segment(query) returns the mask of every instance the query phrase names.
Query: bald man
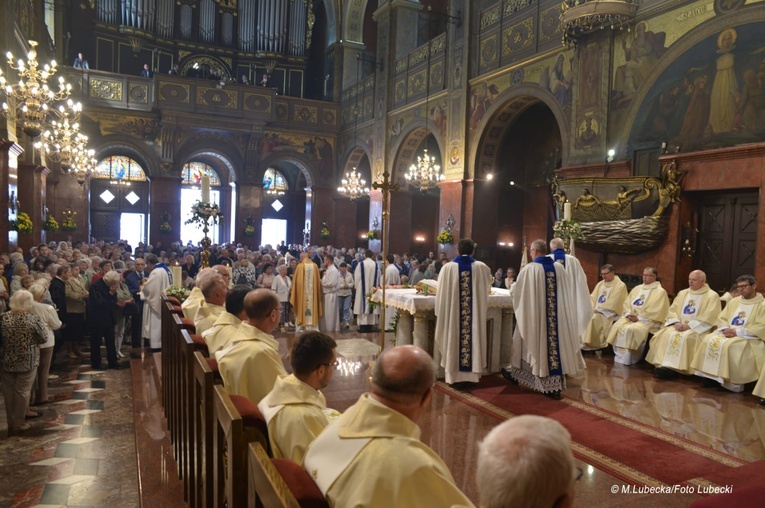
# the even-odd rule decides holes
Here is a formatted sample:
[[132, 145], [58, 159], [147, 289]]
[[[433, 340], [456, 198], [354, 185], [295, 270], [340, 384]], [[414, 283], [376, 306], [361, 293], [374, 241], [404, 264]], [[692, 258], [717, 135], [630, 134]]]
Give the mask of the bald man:
[[711, 290], [706, 282], [706, 274], [700, 270], [694, 270], [689, 275], [689, 288], [679, 292], [672, 304], [663, 328], [657, 332], [651, 340], [646, 360], [655, 366], [654, 375], [659, 378], [669, 379], [680, 373], [690, 375], [694, 373], [691, 363], [700, 340], [712, 329], [721, 310], [720, 298], [715, 291]]
[[386, 350], [378, 357], [372, 380], [372, 392], [364, 395], [342, 415], [325, 429], [310, 446], [304, 460], [304, 468], [312, 475], [331, 507], [363, 506], [367, 508], [408, 507], [425, 507], [473, 506], [469, 499], [457, 488], [451, 474], [441, 458], [420, 440], [420, 430], [417, 423], [429, 407], [435, 380], [434, 361], [425, 351], [415, 346], [407, 345]]
[[238, 332], [228, 346], [215, 354], [226, 391], [230, 395], [241, 395], [250, 399], [254, 404], [258, 404], [272, 389], [277, 379], [288, 376], [278, 352], [278, 343], [270, 333], [278, 325], [280, 317], [280, 302], [277, 295], [269, 289], [262, 288], [249, 292], [245, 297], [244, 306], [247, 319], [239, 327]]

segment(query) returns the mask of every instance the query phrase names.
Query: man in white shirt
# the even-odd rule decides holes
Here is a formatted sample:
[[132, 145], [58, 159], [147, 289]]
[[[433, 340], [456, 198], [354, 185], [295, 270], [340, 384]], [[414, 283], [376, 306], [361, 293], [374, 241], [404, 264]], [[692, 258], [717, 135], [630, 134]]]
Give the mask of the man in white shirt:
[[320, 330], [327, 332], [334, 332], [340, 330], [339, 321], [339, 312], [337, 294], [339, 283], [339, 272], [334, 263], [334, 258], [330, 255], [324, 256], [325, 267], [325, 271], [321, 281], [324, 307], [320, 323]]

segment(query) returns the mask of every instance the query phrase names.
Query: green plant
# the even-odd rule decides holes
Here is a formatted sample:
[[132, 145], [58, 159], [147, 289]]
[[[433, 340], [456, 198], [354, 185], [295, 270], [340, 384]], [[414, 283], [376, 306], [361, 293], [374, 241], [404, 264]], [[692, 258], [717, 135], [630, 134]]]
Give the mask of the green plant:
[[245, 237], [251, 237], [255, 235], [255, 229], [252, 225], [248, 224], [247, 224], [244, 229], [244, 233], [243, 233]]

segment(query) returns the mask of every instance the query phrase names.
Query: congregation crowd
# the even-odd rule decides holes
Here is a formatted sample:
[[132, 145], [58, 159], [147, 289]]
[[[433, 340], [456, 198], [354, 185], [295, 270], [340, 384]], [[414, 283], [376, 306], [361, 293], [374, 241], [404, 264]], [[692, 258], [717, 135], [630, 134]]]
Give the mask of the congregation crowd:
[[[765, 300], [756, 290], [755, 277], [744, 275], [723, 299], [710, 289], [701, 270], [690, 272], [688, 289], [679, 292], [671, 306], [654, 267], [645, 267], [642, 284], [628, 292], [611, 264], [601, 266], [601, 280], [590, 293], [579, 260], [566, 253], [559, 238], [549, 244], [539, 239], [530, 246], [531, 262], [520, 269], [494, 272], [473, 257], [473, 241], [461, 240], [453, 262], [444, 256], [390, 255], [384, 261], [372, 251], [329, 247], [267, 246], [254, 251], [240, 245], [213, 246], [208, 268], [200, 268], [200, 248], [172, 243], [169, 247], [99, 242], [34, 246], [26, 256], [21, 252], [0, 255], [0, 333], [2, 340], [2, 379], [9, 433], [23, 432], [37, 413], [29, 407], [46, 404], [49, 373], [57, 355], [83, 359], [81, 339], [89, 334], [91, 367], [121, 369], [122, 345], [129, 344], [134, 354], [143, 347], [161, 350], [161, 295], [170, 287], [183, 285], [191, 290], [180, 307], [215, 358], [228, 395], [243, 395], [257, 405], [268, 425], [273, 456], [292, 459], [309, 472], [331, 506], [473, 506], [458, 488], [442, 459], [419, 440], [418, 422], [429, 407], [438, 366], [443, 367], [447, 383], [460, 390], [475, 384], [486, 369], [486, 301], [493, 286], [510, 290], [517, 320], [509, 365], [501, 370], [506, 379], [560, 399], [567, 375], [579, 375], [585, 367], [582, 352], [613, 347], [615, 362], [630, 365], [647, 358], [659, 378], [693, 374], [733, 391], [743, 391], [746, 384], [759, 381], [753, 392], [764, 399]], [[495, 428], [480, 445], [478, 480], [482, 506], [513, 506], [508, 500], [523, 499], [523, 506], [569, 506], [576, 474], [568, 432], [559, 424], [544, 417], [516, 417]], [[398, 346], [381, 353], [372, 374], [372, 389], [341, 415], [328, 407], [321, 389], [327, 387], [338, 364], [337, 341], [325, 333], [347, 331], [354, 322], [361, 333], [383, 325], [369, 296], [384, 281], [389, 287], [416, 283], [424, 279], [438, 279], [435, 359], [417, 346]], [[291, 375], [285, 370], [273, 332], [277, 329], [299, 332], [290, 353]], [[543, 463], [551, 483], [544, 489], [534, 489], [528, 462]], [[106, 365], [101, 364], [101, 341], [106, 343]]]

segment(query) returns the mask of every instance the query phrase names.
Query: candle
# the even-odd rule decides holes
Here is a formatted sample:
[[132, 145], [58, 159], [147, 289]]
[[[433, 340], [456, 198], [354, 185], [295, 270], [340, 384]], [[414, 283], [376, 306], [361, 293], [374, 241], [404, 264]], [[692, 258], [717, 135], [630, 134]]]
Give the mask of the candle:
[[201, 183], [202, 197], [201, 201], [204, 203], [210, 203], [210, 179], [208, 175], [204, 174], [201, 179]]
[[182, 271], [180, 266], [171, 266], [170, 268], [173, 280], [172, 287], [180, 287], [182, 284]]
[[567, 221], [571, 220], [571, 203], [569, 202], [565, 202], [564, 205], [564, 220]]

